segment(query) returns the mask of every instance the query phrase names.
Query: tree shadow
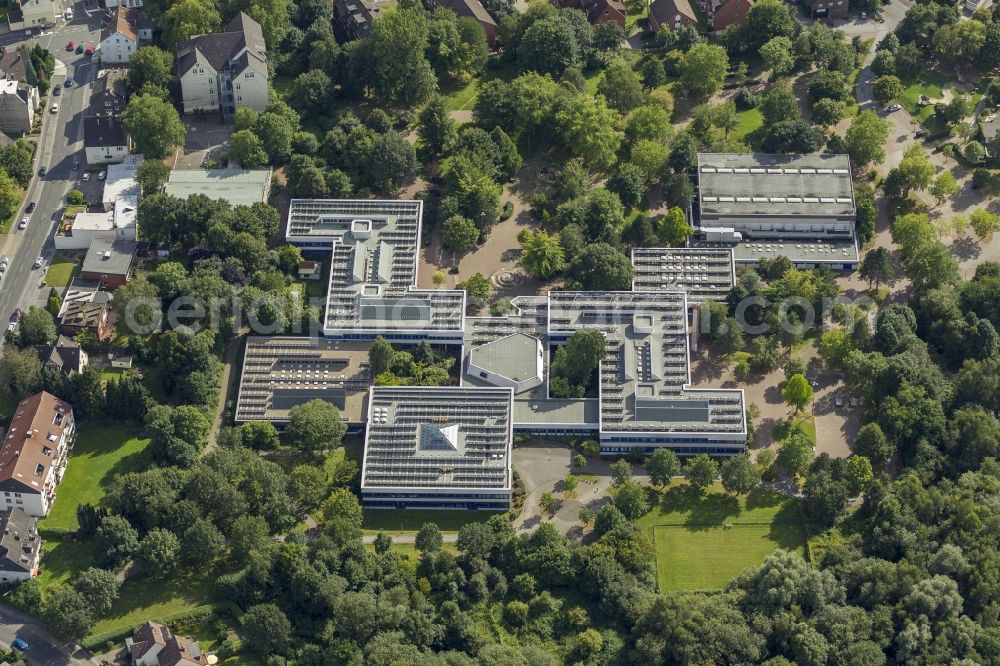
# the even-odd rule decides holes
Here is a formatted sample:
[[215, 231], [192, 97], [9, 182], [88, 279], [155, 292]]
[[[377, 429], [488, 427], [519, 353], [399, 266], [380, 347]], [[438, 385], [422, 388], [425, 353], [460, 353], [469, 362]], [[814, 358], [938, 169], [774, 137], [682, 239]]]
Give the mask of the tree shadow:
[[700, 527], [705, 529], [717, 526], [724, 523], [727, 518], [738, 516], [740, 512], [740, 506], [737, 498], [728, 494], [714, 493], [704, 493], [688, 485], [684, 485], [671, 487], [662, 495], [661, 508], [664, 512], [687, 513], [684, 522], [685, 526], [696, 529]]
[[979, 242], [974, 238], [969, 236], [953, 240], [949, 248], [950, 253], [958, 259], [964, 261], [978, 258], [982, 251]]
[[752, 510], [757, 509], [781, 505], [786, 503], [786, 498], [782, 495], [766, 489], [757, 487], [746, 496], [745, 505], [748, 510]]

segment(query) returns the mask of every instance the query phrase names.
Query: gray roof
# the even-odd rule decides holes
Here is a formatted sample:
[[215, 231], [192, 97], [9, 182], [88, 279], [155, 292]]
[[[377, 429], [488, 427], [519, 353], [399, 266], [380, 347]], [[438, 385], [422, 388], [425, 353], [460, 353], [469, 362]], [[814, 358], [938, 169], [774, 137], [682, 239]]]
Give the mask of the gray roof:
[[118, 115], [124, 110], [128, 100], [128, 91], [126, 81], [127, 75], [124, 69], [117, 68], [100, 70], [94, 82], [90, 97], [89, 115]]
[[778, 256], [786, 256], [796, 265], [815, 265], [853, 263], [857, 264], [860, 260], [858, 247], [855, 238], [827, 238], [820, 240], [797, 238], [782, 239], [778, 238], [762, 238], [758, 239], [746, 239], [735, 244], [713, 242], [701, 240], [691, 240], [691, 247], [699, 249], [728, 249], [733, 252], [736, 264], [756, 265], [762, 257], [772, 259]]
[[185, 199], [193, 194], [202, 194], [212, 199], [222, 199], [233, 205], [251, 205], [258, 202], [266, 202], [270, 191], [271, 181], [271, 171], [267, 169], [252, 170], [232, 169], [172, 169], [165, 187], [165, 192], [170, 195]]
[[849, 158], [845, 155], [702, 154], [698, 156], [699, 201], [702, 219], [710, 219], [725, 227], [726, 220], [751, 217], [780, 217], [791, 216], [819, 218], [834, 217], [853, 217], [855, 210]]
[[41, 543], [36, 528], [36, 519], [24, 512], [21, 508], [13, 507], [0, 512], [0, 571], [21, 572], [30, 572]]
[[496, 23], [494, 19], [478, 0], [438, 0], [438, 5], [450, 9], [459, 17], [470, 17], [475, 19], [484, 24], [496, 26]]
[[371, 343], [366, 341], [338, 341], [301, 336], [251, 336], [247, 340], [235, 417], [236, 421], [266, 420], [276, 423], [286, 423], [292, 406], [318, 398], [334, 404], [340, 411], [344, 420], [351, 423], [363, 423], [371, 376], [368, 360], [368, 350]]
[[539, 357], [541, 350], [541, 344], [538, 338], [522, 333], [516, 333], [475, 348], [470, 351], [470, 362], [477, 367], [517, 382], [522, 382], [539, 376]]
[[92, 240], [83, 262], [81, 273], [94, 273], [112, 275], [127, 275], [132, 266], [138, 245], [137, 241], [105, 238], [96, 238]]
[[512, 389], [456, 387], [375, 387], [371, 392], [361, 484], [362, 491], [407, 489], [464, 490], [511, 490], [512, 421], [511, 417]]
[[177, 45], [177, 66], [179, 75], [183, 75], [196, 63], [210, 67], [217, 71], [223, 70], [246, 49], [254, 50], [263, 61], [266, 51], [266, 46], [260, 25], [242, 11], [228, 23], [222, 32], [195, 36]]
[[724, 299], [735, 282], [735, 271], [734, 256], [731, 249], [651, 248], [635, 248], [632, 252], [632, 262], [635, 268], [633, 291], [684, 291], [692, 301], [701, 301], [705, 299]]
[[332, 243], [330, 279], [324, 331], [329, 335], [354, 330], [384, 331], [414, 330], [461, 331], [464, 322], [465, 292], [460, 290], [421, 290], [416, 287], [422, 205], [420, 201], [345, 200], [293, 199], [290, 204], [287, 237]]
[[35, 348], [43, 365], [66, 373], [82, 371], [82, 351], [78, 343], [73, 339], [60, 334], [52, 345], [37, 345]]
[[84, 147], [102, 147], [128, 146], [126, 135], [119, 119], [111, 116], [86, 116], [84, 120]]

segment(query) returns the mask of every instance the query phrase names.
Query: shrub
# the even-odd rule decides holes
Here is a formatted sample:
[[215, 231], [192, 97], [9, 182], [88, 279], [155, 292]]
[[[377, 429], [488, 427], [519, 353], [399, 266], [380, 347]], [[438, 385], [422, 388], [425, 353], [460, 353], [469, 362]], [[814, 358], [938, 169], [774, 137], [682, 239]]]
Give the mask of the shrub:
[[67, 203], [71, 205], [83, 205], [85, 202], [84, 194], [78, 189], [73, 189], [68, 192], [66, 196]]
[[739, 110], [748, 110], [757, 107], [760, 103], [760, 96], [749, 88], [743, 87], [739, 91], [735, 97], [734, 102]]

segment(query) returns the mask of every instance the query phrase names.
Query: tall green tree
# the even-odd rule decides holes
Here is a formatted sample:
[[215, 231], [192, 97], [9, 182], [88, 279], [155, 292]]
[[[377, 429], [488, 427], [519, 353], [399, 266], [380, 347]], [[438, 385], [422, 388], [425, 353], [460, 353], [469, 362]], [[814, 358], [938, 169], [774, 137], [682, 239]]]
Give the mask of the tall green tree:
[[[153, 95], [134, 95], [122, 115], [122, 126], [134, 143], [136, 151], [143, 154], [148, 159], [163, 159], [177, 146], [183, 145], [185, 137], [185, 129], [175, 108], [168, 102]], [[181, 0], [187, 2], [193, 0]]]
[[315, 399], [293, 407], [289, 414], [289, 423], [284, 434], [289, 444], [310, 451], [330, 450], [339, 446], [347, 428], [341, 420], [340, 413], [334, 405], [319, 399]]
[[560, 243], [559, 234], [551, 234], [541, 229], [536, 231], [522, 230], [518, 235], [518, 240], [521, 246], [521, 252], [520, 263], [531, 273], [539, 278], [546, 279], [562, 272], [566, 265], [563, 248]]

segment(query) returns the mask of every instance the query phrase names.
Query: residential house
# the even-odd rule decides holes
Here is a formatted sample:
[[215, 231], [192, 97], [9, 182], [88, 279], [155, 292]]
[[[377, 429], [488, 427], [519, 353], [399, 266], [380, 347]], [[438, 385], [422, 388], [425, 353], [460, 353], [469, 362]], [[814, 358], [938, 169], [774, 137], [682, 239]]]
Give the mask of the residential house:
[[659, 33], [663, 29], [676, 30], [683, 26], [698, 27], [698, 17], [688, 0], [653, 0], [649, 8], [649, 15], [648, 20], [650, 29], [655, 33]]
[[91, 333], [103, 341], [110, 339], [113, 327], [110, 320], [111, 310], [111, 293], [99, 289], [99, 283], [76, 278], [72, 282], [67, 291], [57, 318], [60, 333], [74, 338], [80, 333], [85, 331]]
[[128, 348], [117, 347], [111, 349], [107, 355], [108, 360], [112, 368], [121, 369], [128, 369], [133, 367], [134, 360], [134, 356]]
[[136, 240], [136, 219], [137, 197], [121, 196], [113, 204], [113, 210], [108, 212], [82, 213], [71, 214], [63, 218], [57, 227], [53, 240], [56, 250], [86, 251], [95, 238], [107, 238], [127, 240]]
[[39, 356], [44, 368], [56, 372], [60, 372], [67, 375], [75, 372], [80, 373], [89, 363], [89, 357], [76, 341], [63, 335], [59, 335], [54, 343], [47, 345], [36, 345], [35, 349]]
[[617, 23], [624, 29], [626, 25], [626, 9], [623, 3], [618, 0], [552, 0], [553, 5], [559, 8], [574, 8], [583, 11], [587, 16], [590, 23], [594, 25], [610, 21]]
[[22, 82], [26, 82], [27, 67], [27, 63], [30, 62], [30, 56], [26, 48], [22, 46], [8, 51], [6, 47], [0, 47], [0, 79], [12, 80]]
[[196, 36], [180, 44], [177, 49], [177, 70], [180, 81], [184, 113], [221, 111], [226, 118], [233, 116], [237, 108], [249, 108], [262, 113], [268, 102], [268, 71], [266, 59], [266, 46], [260, 25], [241, 11], [225, 27], [221, 33]]
[[848, 0], [805, 0], [805, 5], [812, 19], [848, 19], [849, 5]]
[[0, 80], [0, 131], [14, 133], [26, 133], [31, 130], [40, 102], [37, 88], [14, 80]]
[[749, 12], [753, 5], [753, 0], [715, 0], [708, 11], [710, 25], [714, 31], [720, 32], [730, 25], [742, 27], [747, 25]]
[[3, 505], [13, 508], [20, 508], [30, 516], [41, 517], [47, 515], [66, 467], [67, 453], [74, 441], [75, 423], [72, 407], [67, 403], [44, 391], [23, 399], [18, 405], [0, 449], [0, 490], [3, 494]]
[[91, 91], [88, 115], [118, 117], [125, 110], [128, 100], [127, 70], [121, 68], [99, 69]]
[[334, 0], [334, 14], [333, 19], [334, 25], [345, 41], [365, 38], [370, 35], [373, 21], [381, 17], [383, 8], [393, 4], [392, 0]]
[[428, 9], [434, 9], [438, 7], [442, 7], [452, 10], [458, 17], [468, 17], [477, 20], [483, 28], [490, 48], [495, 48], [497, 23], [478, 0], [427, 0]]
[[134, 240], [123, 240], [104, 238], [95, 238], [91, 243], [83, 262], [79, 277], [84, 280], [99, 282], [104, 289], [111, 291], [124, 284], [131, 278], [138, 243]]
[[19, 9], [14, 9], [8, 12], [7, 17], [11, 31], [49, 27], [54, 26], [61, 15], [61, 4], [53, 0], [21, 0]]
[[111, 116], [86, 116], [84, 120], [84, 140], [85, 156], [87, 164], [97, 164], [120, 163], [129, 153], [129, 140], [119, 118]]
[[132, 54], [136, 52], [143, 41], [148, 41], [152, 39], [152, 27], [144, 10], [139, 8], [119, 6], [105, 15], [100, 40], [100, 52], [101, 62], [105, 64], [125, 64], [129, 62]]
[[29, 515], [19, 507], [10, 507], [0, 512], [0, 583], [9, 583], [27, 580], [37, 575], [42, 543], [36, 528], [37, 518]]
[[174, 635], [166, 625], [148, 621], [137, 630], [131, 638], [126, 638], [125, 643], [130, 665], [135, 666], [192, 666], [209, 664], [207, 656], [203, 654], [198, 642]]
[[322, 268], [320, 262], [314, 261], [301, 261], [298, 266], [298, 275], [300, 280], [319, 280], [322, 273]]

